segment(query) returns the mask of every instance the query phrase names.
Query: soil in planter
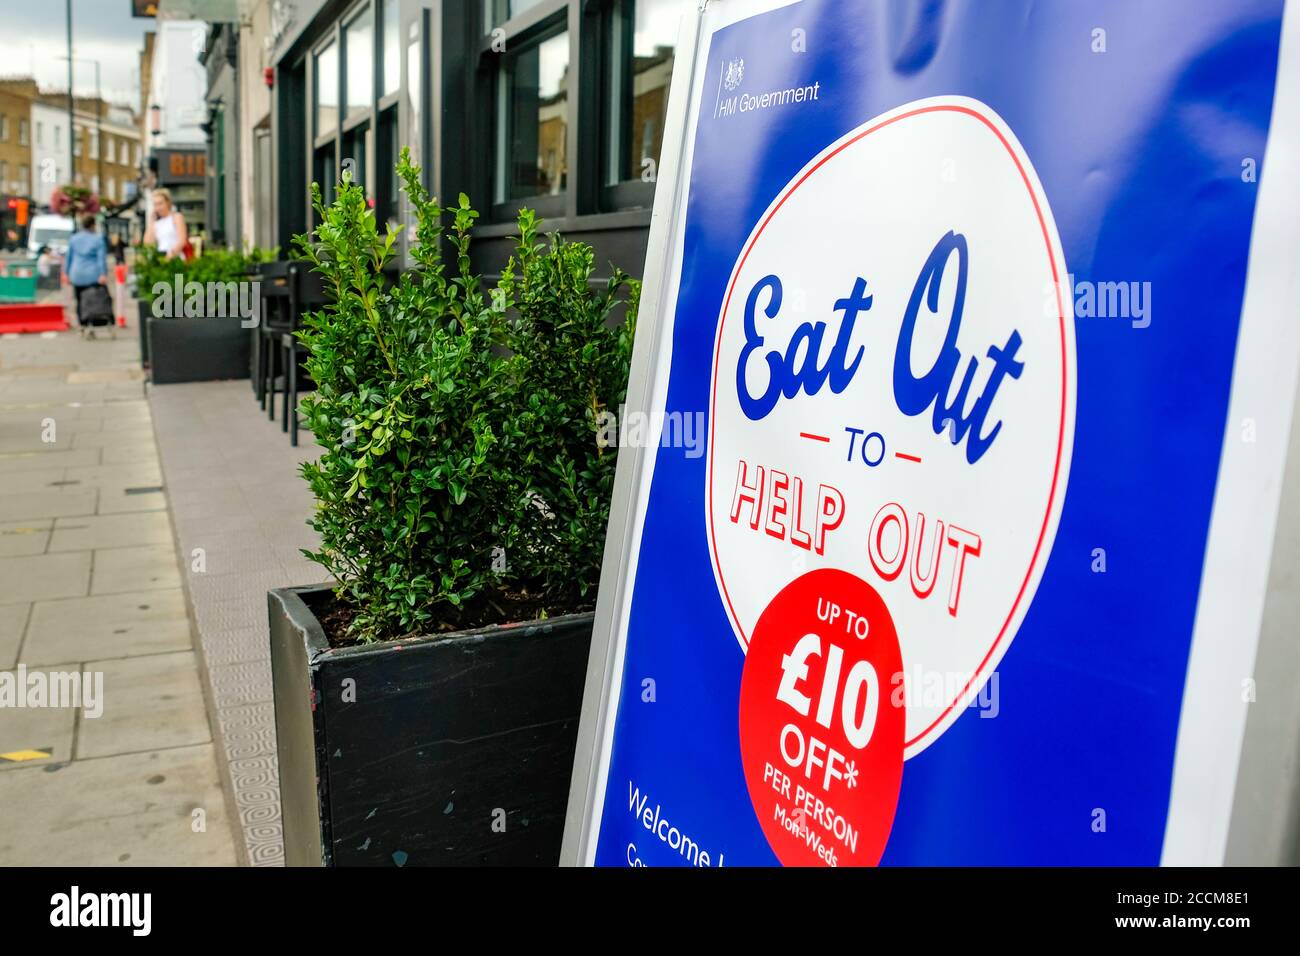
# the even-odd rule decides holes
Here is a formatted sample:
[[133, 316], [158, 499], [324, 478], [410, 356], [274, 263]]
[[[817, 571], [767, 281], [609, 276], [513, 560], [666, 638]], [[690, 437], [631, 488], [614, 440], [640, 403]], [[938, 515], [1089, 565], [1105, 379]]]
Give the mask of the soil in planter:
[[[433, 625], [426, 631], [400, 636], [393, 641], [436, 633], [445, 633], [510, 624], [585, 612], [595, 609], [594, 594], [589, 601], [559, 602], [536, 595], [502, 588], [482, 592], [464, 605], [458, 612]], [[319, 622], [331, 647], [336, 648], [359, 646], [366, 644], [349, 633], [349, 627], [358, 610], [337, 597], [332, 589], [308, 598], [308, 603]]]

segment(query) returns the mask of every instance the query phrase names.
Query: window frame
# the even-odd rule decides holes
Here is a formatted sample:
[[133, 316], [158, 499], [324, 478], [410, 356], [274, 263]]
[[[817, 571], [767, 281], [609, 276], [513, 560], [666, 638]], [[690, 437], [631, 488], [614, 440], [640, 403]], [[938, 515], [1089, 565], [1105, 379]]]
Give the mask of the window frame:
[[[614, 39], [615, 7], [624, 0], [602, 0], [597, 34], [594, 38], [592, 64], [596, 93], [598, 138], [603, 147], [594, 170], [600, 211], [610, 213], [652, 208], [659, 170], [662, 166], [662, 151], [656, 161], [654, 181], [646, 182], [635, 180], [609, 181], [612, 167], [608, 150], [616, 134], [613, 111], [616, 83], [612, 71], [614, 59], [612, 48]], [[678, 53], [674, 44], [674, 65]]]
[[[304, 71], [307, 131], [305, 138], [307, 181], [304, 185], [307, 228], [313, 228], [321, 223], [311, 200], [311, 183], [317, 180], [318, 158], [328, 148], [333, 181], [320, 183], [323, 201], [329, 203], [337, 193], [338, 178], [341, 174], [343, 140], [354, 127], [370, 119], [373, 109], [374, 86], [369, 109], [360, 110], [352, 117], [347, 116], [347, 68], [346, 27], [369, 8], [372, 19], [372, 84], [374, 61], [374, 43], [377, 33], [373, 28], [374, 5], [371, 0], [358, 0], [339, 12], [319, 33], [305, 50], [299, 62]], [[336, 63], [335, 118], [328, 130], [318, 129], [318, 108], [319, 92], [318, 57], [333, 45], [335, 51]], [[361, 182], [362, 187], [369, 191], [367, 183]], [[363, 172], [370, 166], [368, 162], [363, 165]]]
[[[576, 154], [576, 87], [575, 39], [571, 22], [571, 5], [570, 0], [541, 0], [535, 6], [484, 34], [484, 43], [480, 50], [479, 67], [482, 82], [479, 90], [487, 90], [488, 143], [484, 198], [479, 204], [488, 208], [490, 222], [514, 223], [521, 208], [532, 208], [545, 219], [571, 215], [575, 189], [573, 159]], [[506, 58], [519, 56], [520, 49], [533, 49], [562, 35], [567, 35], [569, 46], [568, 82], [565, 92], [568, 113], [566, 124], [566, 186], [561, 192], [496, 202], [502, 144], [500, 130], [503, 89], [501, 83]], [[497, 39], [496, 30], [504, 31], [505, 50], [499, 53], [492, 47]]]
[[[380, 112], [399, 101], [403, 90], [402, 73], [402, 62], [406, 47], [406, 39], [403, 27], [403, 5], [401, 0], [374, 0], [372, 11], [375, 42], [375, 61], [374, 65], [375, 79], [373, 93]], [[387, 24], [384, 14], [390, 2], [394, 4], [396, 11], [394, 28], [396, 32], [397, 80], [396, 89], [384, 93], [385, 75], [388, 64], [385, 43]]]
[[[474, 0], [467, 14], [470, 49], [458, 69], [465, 80], [464, 99], [443, 104], [443, 115], [437, 121], [442, 128], [452, 124], [476, 146], [453, 168], [451, 190], [464, 189], [486, 211], [475, 232], [485, 239], [513, 236], [518, 208], [532, 207], [547, 219], [546, 227], [566, 231], [643, 229], [649, 225], [656, 183], [623, 183], [604, 190], [604, 148], [583, 149], [583, 142], [605, 142], [609, 111], [603, 87], [604, 50], [612, 8], [612, 0], [545, 0], [494, 28], [487, 22], [484, 0]], [[497, 135], [498, 94], [496, 70], [499, 55], [492, 48], [494, 39], [505, 39], [507, 51], [553, 23], [566, 22], [570, 45], [568, 95], [570, 100], [567, 182], [562, 209], [530, 199], [496, 205]]]
[[[342, 106], [344, 66], [339, 31], [339, 22], [336, 21], [311, 48], [306, 58], [307, 70], [307, 87], [309, 98], [307, 113], [310, 126], [309, 142], [314, 150], [338, 135], [342, 120]], [[322, 133], [319, 129], [318, 58], [332, 46], [335, 50], [337, 84], [334, 121], [331, 130]]]
[[[363, 117], [368, 120], [375, 111], [375, 106], [381, 81], [378, 75], [378, 61], [382, 56], [379, 40], [380, 32], [376, 24], [376, 13], [381, 4], [378, 0], [361, 0], [342, 14], [336, 24], [339, 41], [341, 93], [339, 106], [340, 122], [344, 133], [356, 127]], [[354, 110], [348, 96], [348, 62], [350, 41], [348, 37], [349, 28], [359, 20], [369, 16], [370, 38], [370, 84], [369, 95], [365, 106]]]

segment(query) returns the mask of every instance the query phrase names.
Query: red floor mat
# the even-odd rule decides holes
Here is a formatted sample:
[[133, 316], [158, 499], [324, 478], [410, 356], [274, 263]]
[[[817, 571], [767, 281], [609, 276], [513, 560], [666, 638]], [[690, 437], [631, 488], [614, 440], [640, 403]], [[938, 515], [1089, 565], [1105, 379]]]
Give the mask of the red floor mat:
[[10, 304], [0, 306], [0, 333], [36, 333], [48, 331], [66, 331], [69, 327], [65, 319], [63, 306], [56, 304]]

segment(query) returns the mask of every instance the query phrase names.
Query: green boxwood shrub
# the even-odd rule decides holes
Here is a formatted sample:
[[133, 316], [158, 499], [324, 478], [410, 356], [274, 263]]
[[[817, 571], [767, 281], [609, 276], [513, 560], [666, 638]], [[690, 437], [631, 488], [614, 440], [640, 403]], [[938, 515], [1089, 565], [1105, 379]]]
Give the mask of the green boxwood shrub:
[[173, 284], [178, 273], [184, 282], [196, 281], [200, 283], [242, 281], [262, 263], [273, 261], [279, 250], [255, 248], [246, 251], [211, 247], [188, 262], [178, 257], [167, 259], [154, 246], [137, 246], [133, 269], [137, 279], [136, 292], [138, 300], [153, 304], [155, 286], [160, 282]]
[[538, 220], [529, 209], [520, 213], [515, 254], [492, 290], [472, 270], [469, 253], [476, 213], [462, 194], [456, 207], [445, 209], [429, 197], [405, 150], [397, 170], [415, 220], [414, 266], [390, 284], [383, 271], [395, 253], [396, 232], [380, 233], [361, 188], [344, 181], [333, 204], [323, 207], [318, 185], [312, 190], [321, 225], [296, 241], [333, 293], [333, 303], [303, 319], [308, 371], [318, 388], [302, 402], [306, 419], [324, 452], [301, 468], [318, 502], [313, 522], [322, 547], [306, 554], [335, 576], [339, 604], [349, 611], [348, 635], [361, 642], [538, 617], [590, 607], [597, 586], [617, 451], [598, 441], [602, 410], [617, 410], [625, 395], [639, 285], [620, 272], [594, 286], [594, 252], [585, 244], [538, 238]]

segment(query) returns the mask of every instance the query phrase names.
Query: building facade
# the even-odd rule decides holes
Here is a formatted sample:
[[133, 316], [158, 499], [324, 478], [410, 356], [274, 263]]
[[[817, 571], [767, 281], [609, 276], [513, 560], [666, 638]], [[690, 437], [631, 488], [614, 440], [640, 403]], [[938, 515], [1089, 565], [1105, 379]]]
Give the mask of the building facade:
[[146, 110], [148, 186], [165, 186], [171, 194], [175, 206], [185, 217], [190, 234], [197, 237], [205, 235], [207, 207], [207, 72], [201, 60], [208, 43], [208, 27], [202, 20], [159, 20], [154, 34], [147, 34], [141, 73], [149, 78]]
[[537, 209], [549, 228], [592, 244], [599, 263], [613, 262], [636, 275], [642, 271], [682, 0], [272, 0], [269, 40], [274, 79], [270, 125], [273, 151], [276, 241], [283, 247], [313, 223], [308, 184], [320, 181], [328, 198], [345, 163], [365, 186], [381, 221], [401, 222], [405, 216], [392, 166], [403, 145], [411, 149], [433, 194], [446, 197], [466, 193], [483, 215], [474, 248], [476, 269], [495, 275], [510, 254], [516, 213], [523, 205]]
[[0, 79], [0, 193], [12, 196], [34, 197], [35, 193], [30, 193], [32, 160], [32, 103], [38, 93], [37, 83], [29, 78]]
[[61, 184], [74, 183], [86, 186], [99, 195], [102, 207], [109, 208], [125, 203], [137, 194], [142, 154], [135, 114], [128, 108], [78, 97], [73, 118], [76, 134], [71, 158], [68, 149], [69, 122], [65, 95], [44, 94], [31, 105], [32, 137], [29, 185], [33, 197], [42, 205], [48, 204], [53, 190]]

